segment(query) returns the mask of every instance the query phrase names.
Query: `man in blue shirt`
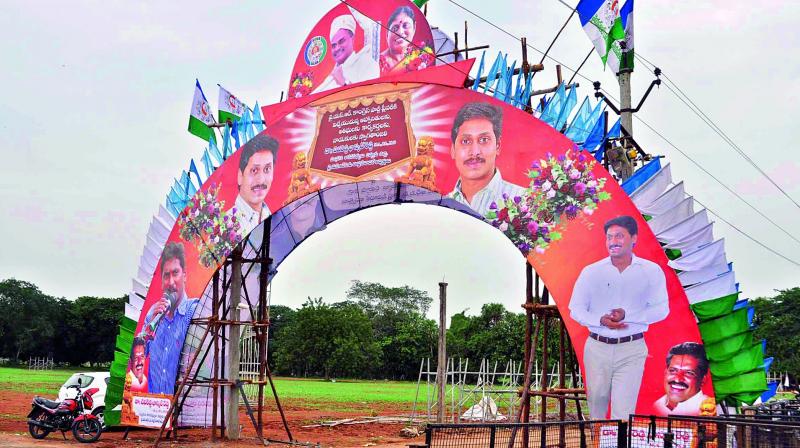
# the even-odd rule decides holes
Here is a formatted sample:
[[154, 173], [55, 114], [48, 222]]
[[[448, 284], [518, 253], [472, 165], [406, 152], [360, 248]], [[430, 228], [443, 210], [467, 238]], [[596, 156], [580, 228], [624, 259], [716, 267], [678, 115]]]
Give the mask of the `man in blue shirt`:
[[148, 392], [158, 394], [173, 394], [185, 337], [199, 300], [188, 298], [185, 291], [186, 279], [184, 248], [182, 244], [174, 242], [166, 245], [161, 258], [161, 267], [163, 298], [152, 305], [145, 319], [143, 330], [149, 340], [148, 345], [149, 364], [148, 375]]

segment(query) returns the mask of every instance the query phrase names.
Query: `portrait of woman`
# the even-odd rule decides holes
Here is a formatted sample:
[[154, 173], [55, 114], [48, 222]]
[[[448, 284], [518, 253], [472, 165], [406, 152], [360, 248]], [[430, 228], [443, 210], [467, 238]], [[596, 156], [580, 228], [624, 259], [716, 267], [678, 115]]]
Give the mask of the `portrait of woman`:
[[416, 21], [414, 12], [409, 6], [400, 6], [393, 11], [388, 20], [387, 41], [388, 48], [380, 54], [380, 74], [384, 75], [403, 68], [401, 63], [412, 46], [412, 40], [416, 32]]

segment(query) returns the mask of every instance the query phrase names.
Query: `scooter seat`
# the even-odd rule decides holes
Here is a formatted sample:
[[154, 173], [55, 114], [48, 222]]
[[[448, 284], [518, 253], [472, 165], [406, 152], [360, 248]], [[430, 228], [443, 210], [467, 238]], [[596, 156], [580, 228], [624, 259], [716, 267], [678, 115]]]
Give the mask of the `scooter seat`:
[[60, 403], [56, 401], [49, 400], [38, 396], [34, 398], [35, 403], [39, 404], [49, 409], [57, 409]]

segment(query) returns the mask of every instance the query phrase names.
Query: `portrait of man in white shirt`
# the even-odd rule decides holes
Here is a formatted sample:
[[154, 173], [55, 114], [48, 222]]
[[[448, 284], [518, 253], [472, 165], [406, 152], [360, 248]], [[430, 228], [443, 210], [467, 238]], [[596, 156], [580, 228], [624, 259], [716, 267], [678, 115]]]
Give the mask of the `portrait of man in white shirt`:
[[277, 140], [265, 134], [258, 134], [242, 147], [237, 178], [239, 193], [235, 202], [236, 216], [241, 224], [240, 235], [245, 236], [272, 213], [264, 202], [272, 184], [277, 153], [279, 145]]
[[451, 156], [459, 173], [459, 177], [453, 190], [446, 196], [468, 206], [481, 215], [485, 217], [492, 203], [500, 204], [506, 197], [522, 196], [526, 192], [524, 188], [504, 180], [496, 166], [496, 160], [501, 151], [503, 113], [500, 107], [484, 102], [466, 103], [456, 114], [451, 132]]
[[[329, 37], [330, 41], [330, 50], [335, 64], [330, 74], [312, 91], [315, 93], [379, 77], [379, 38], [380, 24], [349, 7], [350, 13], [338, 16], [332, 20]], [[364, 41], [361, 49], [355, 52], [355, 37], [357, 24], [361, 27], [364, 33]]]
[[569, 306], [571, 317], [590, 331], [584, 350], [584, 363], [589, 411], [592, 419], [604, 419], [610, 402], [612, 419], [627, 419], [635, 410], [648, 351], [644, 336], [650, 325], [665, 319], [669, 313], [668, 295], [665, 275], [660, 265], [638, 257], [632, 252], [638, 238], [638, 226], [633, 217], [623, 215], [610, 220], [604, 224], [605, 242], [609, 256], [587, 266], [581, 272], [575, 284]]
[[709, 364], [703, 344], [692, 342], [685, 342], [672, 347], [667, 354], [664, 375], [664, 384], [665, 394], [653, 403], [653, 412], [657, 415], [678, 415], [697, 416], [704, 413], [704, 406], [710, 409], [715, 409], [714, 399], [704, 394], [701, 390], [709, 369]]

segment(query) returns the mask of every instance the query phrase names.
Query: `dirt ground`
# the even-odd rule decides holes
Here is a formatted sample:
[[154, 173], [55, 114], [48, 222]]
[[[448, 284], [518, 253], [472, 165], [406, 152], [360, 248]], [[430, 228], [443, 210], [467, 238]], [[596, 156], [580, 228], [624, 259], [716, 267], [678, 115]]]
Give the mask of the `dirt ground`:
[[[412, 439], [400, 437], [400, 430], [406, 425], [371, 423], [330, 427], [302, 428], [302, 426], [324, 421], [376, 416], [398, 416], [407, 415], [409, 410], [385, 405], [355, 407], [344, 411], [318, 410], [305, 407], [296, 400], [282, 401], [290, 430], [295, 440], [325, 447], [385, 447], [398, 448], [405, 447], [410, 443], [424, 441], [422, 436]], [[34, 440], [27, 432], [26, 416], [30, 409], [32, 394], [10, 391], [0, 391], [0, 447], [61, 447], [67, 445], [81, 446], [68, 432], [66, 442], [60, 433], [52, 433], [43, 440]], [[210, 443], [210, 429], [193, 429], [179, 432], [177, 440], [164, 441], [159, 445], [166, 447], [206, 447], [261, 446], [249, 418], [244, 412], [240, 412], [241, 436], [240, 441]], [[131, 431], [127, 440], [123, 440], [123, 431], [113, 429], [104, 433], [98, 442], [93, 445], [99, 448], [123, 448], [152, 446], [157, 435], [155, 430], [136, 429]], [[289, 440], [276, 408], [272, 406], [264, 413], [265, 438], [277, 440]], [[276, 443], [272, 446], [288, 446]]]

